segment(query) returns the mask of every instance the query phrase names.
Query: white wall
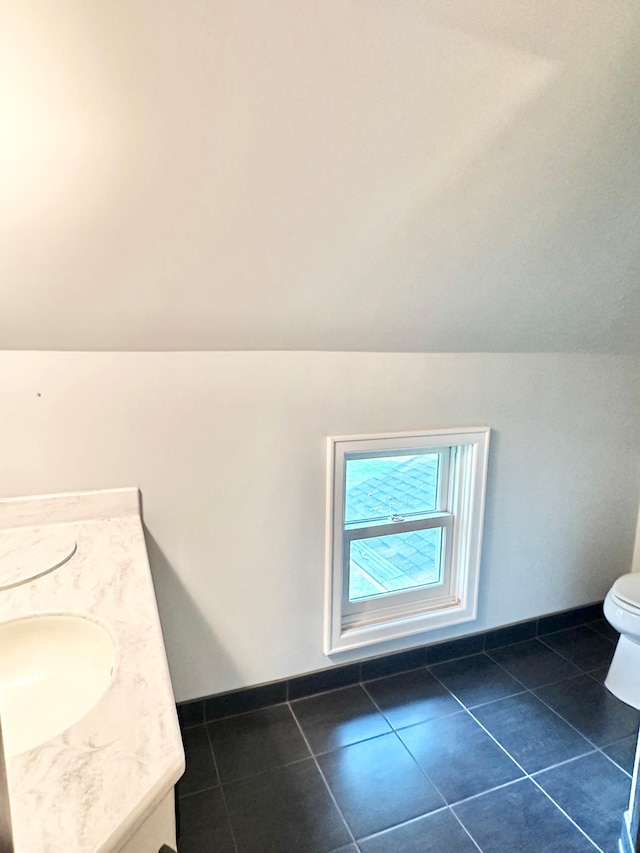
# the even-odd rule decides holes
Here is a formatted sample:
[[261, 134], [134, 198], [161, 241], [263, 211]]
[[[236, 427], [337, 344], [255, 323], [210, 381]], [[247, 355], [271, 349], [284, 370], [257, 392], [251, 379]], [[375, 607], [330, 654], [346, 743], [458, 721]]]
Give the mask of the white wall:
[[0, 349], [125, 350], [536, 351], [637, 352], [640, 331], [638, 216], [640, 127], [637, 69], [640, 48], [640, 3], [628, 0], [201, 0], [5, 0], [0, 5]]
[[[592, 601], [630, 564], [638, 506], [639, 362], [610, 356], [362, 354], [356, 351], [639, 353], [640, 313], [638, 221], [640, 110], [637, 88], [640, 6], [635, 0], [575, 0], [541, 4], [531, 0], [237, 0], [108, 0], [9, 0], [0, 5], [0, 490], [3, 496], [130, 485], [143, 489], [152, 562], [177, 696], [182, 699], [321, 668], [325, 435], [485, 423], [494, 428], [480, 615], [476, 630]], [[213, 350], [198, 353], [81, 352], [91, 350]]]
[[632, 571], [640, 572], [640, 510], [638, 516], [635, 539], [635, 543], [632, 562]]
[[[0, 497], [132, 485], [142, 488], [150, 554], [176, 696], [181, 700], [323, 668], [330, 663], [322, 653], [325, 498], [325, 439], [326, 435], [484, 424], [493, 428], [478, 622], [461, 626], [458, 633], [475, 631], [602, 599], [614, 577], [630, 569], [634, 539], [639, 486], [640, 361], [620, 357], [555, 355], [434, 355], [303, 353], [17, 353], [0, 353]], [[422, 643], [455, 635], [455, 630], [415, 638]]]

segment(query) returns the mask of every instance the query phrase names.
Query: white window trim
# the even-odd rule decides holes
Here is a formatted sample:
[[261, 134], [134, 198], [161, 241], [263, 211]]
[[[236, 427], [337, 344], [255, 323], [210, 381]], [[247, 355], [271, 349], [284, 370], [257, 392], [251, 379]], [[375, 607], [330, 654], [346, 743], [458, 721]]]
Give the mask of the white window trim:
[[[490, 429], [485, 426], [424, 431], [352, 436], [334, 436], [327, 439], [327, 517], [324, 650], [327, 655], [366, 647], [375, 644], [476, 619]], [[450, 447], [452, 456], [448, 469], [454, 476], [438, 492], [437, 512], [442, 515], [442, 521], [416, 521], [416, 527], [441, 526], [452, 536], [451, 560], [441, 587], [398, 594], [395, 605], [391, 600], [392, 594], [385, 596], [382, 603], [370, 598], [370, 604], [356, 608], [345, 606], [347, 583], [345, 564], [345, 543], [359, 535], [344, 531], [344, 459], [346, 453], [410, 449], [414, 448], [440, 450]], [[389, 524], [374, 524], [383, 534]]]

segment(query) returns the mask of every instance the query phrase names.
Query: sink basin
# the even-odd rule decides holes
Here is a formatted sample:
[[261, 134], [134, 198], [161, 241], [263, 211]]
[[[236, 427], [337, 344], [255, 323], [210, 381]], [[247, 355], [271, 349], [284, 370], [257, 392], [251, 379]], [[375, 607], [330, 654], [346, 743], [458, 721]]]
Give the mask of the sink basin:
[[111, 636], [98, 624], [79, 615], [47, 614], [14, 620], [0, 624], [0, 715], [6, 755], [11, 756], [21, 753], [47, 741], [64, 731], [84, 716], [99, 700], [109, 685], [114, 668], [115, 654]]

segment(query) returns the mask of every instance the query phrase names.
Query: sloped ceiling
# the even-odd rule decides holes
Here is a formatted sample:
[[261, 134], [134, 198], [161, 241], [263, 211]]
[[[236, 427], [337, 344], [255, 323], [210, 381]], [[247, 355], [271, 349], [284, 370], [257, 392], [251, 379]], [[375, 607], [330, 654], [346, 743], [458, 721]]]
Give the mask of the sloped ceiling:
[[640, 86], [640, 6], [636, 0], [320, 0], [95, 0], [7, 0], [0, 13], [0, 349], [139, 350], [293, 349], [399, 351], [640, 351]]

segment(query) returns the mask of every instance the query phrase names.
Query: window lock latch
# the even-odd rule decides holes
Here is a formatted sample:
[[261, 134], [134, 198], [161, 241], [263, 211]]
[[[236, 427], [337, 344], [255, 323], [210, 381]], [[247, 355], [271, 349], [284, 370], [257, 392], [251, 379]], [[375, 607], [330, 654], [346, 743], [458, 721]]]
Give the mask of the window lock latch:
[[391, 522], [400, 522], [404, 521], [404, 517], [400, 515], [396, 514], [392, 514], [390, 518]]

